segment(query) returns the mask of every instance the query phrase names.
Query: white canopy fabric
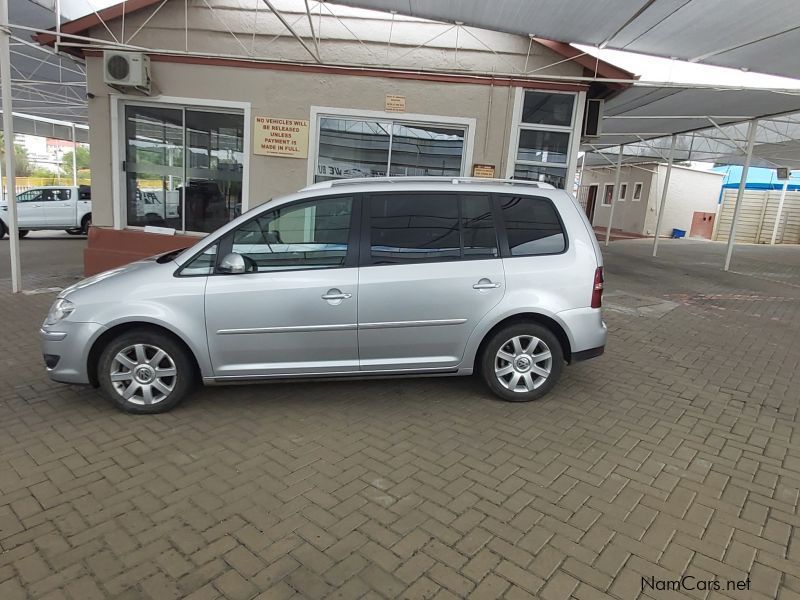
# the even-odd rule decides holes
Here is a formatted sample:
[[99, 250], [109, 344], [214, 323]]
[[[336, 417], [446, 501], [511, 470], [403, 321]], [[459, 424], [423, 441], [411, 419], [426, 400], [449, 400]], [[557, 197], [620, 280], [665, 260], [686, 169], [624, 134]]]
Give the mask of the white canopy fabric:
[[529, 34], [568, 43], [579, 43], [671, 58], [675, 58], [796, 78], [800, 78], [800, 62], [797, 58], [797, 50], [800, 46], [800, 2], [792, 0], [568, 0], [351, 0], [338, 0], [341, 4], [448, 22], [460, 22], [472, 26], [524, 35]]

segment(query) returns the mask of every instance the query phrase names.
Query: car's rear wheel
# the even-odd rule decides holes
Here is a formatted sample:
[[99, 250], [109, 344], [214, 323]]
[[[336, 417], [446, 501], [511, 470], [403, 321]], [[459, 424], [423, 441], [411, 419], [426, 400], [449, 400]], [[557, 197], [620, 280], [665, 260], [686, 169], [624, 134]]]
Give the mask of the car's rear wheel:
[[5, 236], [7, 231], [5, 226], [3, 222], [1, 220], [0, 222], [0, 239], [3, 239]]
[[194, 383], [195, 375], [192, 361], [184, 347], [171, 337], [156, 331], [141, 330], [124, 333], [107, 345], [101, 353], [98, 365], [98, 379], [101, 387], [106, 394], [118, 407], [127, 412], [140, 414], [165, 412], [173, 408], [188, 394]]
[[547, 394], [558, 381], [564, 366], [563, 349], [558, 339], [550, 329], [537, 323], [530, 322], [512, 324], [496, 332], [486, 344], [481, 357], [481, 372], [485, 381], [494, 394], [506, 401], [523, 402], [535, 400]]
[[83, 235], [88, 235], [92, 222], [91, 214], [87, 214], [82, 218], [80, 230]]

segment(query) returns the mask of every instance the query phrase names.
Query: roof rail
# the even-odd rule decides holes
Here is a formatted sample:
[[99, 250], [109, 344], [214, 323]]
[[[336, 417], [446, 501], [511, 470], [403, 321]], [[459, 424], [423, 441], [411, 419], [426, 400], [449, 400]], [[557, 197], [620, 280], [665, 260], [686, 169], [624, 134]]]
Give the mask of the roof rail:
[[335, 187], [360, 184], [392, 184], [415, 183], [451, 183], [455, 185], [464, 183], [473, 184], [498, 185], [524, 185], [546, 189], [556, 189], [553, 185], [542, 182], [517, 179], [503, 179], [468, 177], [415, 176], [389, 176], [387, 177], [375, 177], [340, 179], [316, 183], [307, 186], [302, 190], [331, 188]]

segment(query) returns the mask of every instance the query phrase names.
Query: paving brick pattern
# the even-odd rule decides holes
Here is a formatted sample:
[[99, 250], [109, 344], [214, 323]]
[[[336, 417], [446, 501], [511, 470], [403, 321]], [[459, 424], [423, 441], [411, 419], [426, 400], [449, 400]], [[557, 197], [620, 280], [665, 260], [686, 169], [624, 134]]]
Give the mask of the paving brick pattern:
[[[658, 260], [650, 261], [647, 241], [614, 242], [607, 253], [608, 288], [619, 301], [606, 314], [612, 338], [603, 358], [572, 366], [550, 397], [530, 405], [495, 402], [473, 378], [270, 385], [205, 389], [168, 415], [134, 417], [117, 412], [94, 390], [50, 383], [43, 373], [35, 334], [53, 293], [11, 296], [7, 280], [0, 283], [0, 599], [189, 598], [540, 598], [545, 599], [722, 598], [800, 599], [798, 488], [800, 484], [800, 368], [800, 249], [737, 248], [733, 274], [719, 272], [722, 245], [665, 241]], [[684, 575], [722, 582], [721, 591], [642, 591], [642, 577], [673, 581]], [[726, 591], [726, 582], [750, 578], [749, 591]]]

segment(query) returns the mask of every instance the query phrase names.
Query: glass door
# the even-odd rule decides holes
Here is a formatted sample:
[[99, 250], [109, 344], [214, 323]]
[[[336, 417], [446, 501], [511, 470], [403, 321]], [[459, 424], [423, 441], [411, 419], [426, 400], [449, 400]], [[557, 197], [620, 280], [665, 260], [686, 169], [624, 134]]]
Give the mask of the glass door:
[[182, 109], [127, 105], [125, 109], [125, 125], [126, 141], [124, 169], [127, 193], [127, 225], [136, 226], [156, 225], [184, 230], [180, 198], [180, 192], [184, 179], [184, 134]]

